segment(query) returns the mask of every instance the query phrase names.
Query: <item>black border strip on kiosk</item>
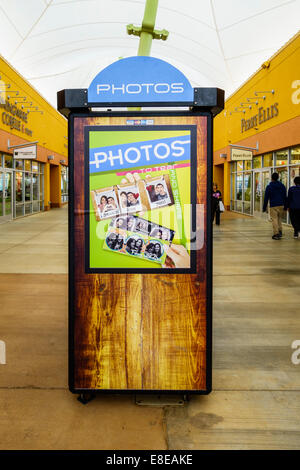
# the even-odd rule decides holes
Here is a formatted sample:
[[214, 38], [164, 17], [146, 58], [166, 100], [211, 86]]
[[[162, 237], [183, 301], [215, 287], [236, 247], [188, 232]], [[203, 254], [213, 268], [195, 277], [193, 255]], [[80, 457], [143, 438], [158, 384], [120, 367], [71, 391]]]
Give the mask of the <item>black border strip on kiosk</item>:
[[[137, 116], [147, 116], [151, 117], [160, 116], [166, 117], [173, 116], [202, 116], [207, 118], [207, 191], [206, 204], [207, 208], [206, 215], [206, 312], [206, 390], [163, 390], [149, 389], [145, 390], [135, 389], [106, 389], [74, 388], [74, 381], [74, 312], [75, 283], [74, 274], [74, 164], [74, 118], [99, 117], [105, 117], [109, 116], [118, 117], [132, 117], [137, 115], [137, 112], [118, 112], [72, 113], [68, 116], [69, 122], [69, 205], [69, 255], [69, 362], [69, 390], [75, 394], [81, 393], [128, 394], [173, 394], [206, 395], [210, 393], [212, 389], [212, 234], [211, 201], [213, 146], [212, 113], [197, 111], [143, 112], [139, 111]], [[141, 271], [146, 274], [146, 269]], [[117, 272], [114, 268], [111, 272]], [[150, 271], [156, 274], [156, 270]], [[134, 126], [135, 131], [138, 126]], [[178, 269], [175, 273], [179, 273]]]

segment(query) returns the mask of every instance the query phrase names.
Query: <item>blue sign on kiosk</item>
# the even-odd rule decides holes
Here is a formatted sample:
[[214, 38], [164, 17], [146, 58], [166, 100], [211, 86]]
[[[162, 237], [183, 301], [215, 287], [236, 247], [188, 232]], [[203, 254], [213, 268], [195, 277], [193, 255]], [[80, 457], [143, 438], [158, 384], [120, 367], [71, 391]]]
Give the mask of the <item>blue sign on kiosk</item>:
[[145, 107], [154, 106], [187, 106], [211, 112], [214, 117], [224, 108], [224, 91], [217, 88], [193, 88], [189, 81], [181, 71], [167, 62], [157, 58], [145, 56], [135, 56], [118, 60], [98, 73], [87, 89], [70, 89], [62, 90], [57, 93], [57, 106], [59, 111], [67, 117], [70, 111], [82, 112], [92, 107], [114, 107], [141, 106]]
[[192, 105], [194, 98], [194, 91], [191, 85], [183, 73], [168, 63], [158, 58], [143, 56], [135, 56], [120, 60], [110, 65], [100, 72], [92, 81], [88, 89], [88, 103], [111, 103], [115, 102], [124, 103], [159, 103], [166, 102], [183, 103]]

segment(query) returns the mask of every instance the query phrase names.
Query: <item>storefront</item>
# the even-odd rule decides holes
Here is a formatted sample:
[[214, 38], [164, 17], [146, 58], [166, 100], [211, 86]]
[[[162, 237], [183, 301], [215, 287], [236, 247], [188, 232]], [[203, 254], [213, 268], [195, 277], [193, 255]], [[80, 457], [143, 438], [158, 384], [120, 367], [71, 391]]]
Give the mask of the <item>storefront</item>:
[[230, 210], [242, 213], [248, 215], [261, 216], [262, 212], [265, 190], [267, 185], [271, 180], [271, 176], [273, 172], [278, 172], [280, 181], [288, 188], [293, 185], [293, 181], [295, 177], [300, 175], [300, 146], [290, 148], [255, 156], [252, 160], [231, 162], [230, 167], [231, 171], [230, 188]]
[[[256, 73], [226, 101], [225, 111], [215, 118], [214, 151], [214, 180], [222, 190], [225, 207], [230, 210], [250, 216], [267, 217], [262, 213], [265, 190], [271, 179], [271, 174], [275, 171], [279, 173], [280, 179], [287, 189], [293, 184], [294, 177], [300, 175], [300, 81], [295, 73], [300, 60], [300, 34], [298, 34], [268, 61], [266, 61]], [[233, 149], [240, 151], [244, 158], [239, 159], [236, 155]], [[289, 223], [288, 213], [285, 221]]]
[[[48, 210], [52, 207], [59, 207], [68, 201], [68, 179], [67, 130], [67, 121], [43, 98], [2, 58], [0, 58], [0, 223], [9, 221], [21, 217], [31, 215], [44, 210]], [[27, 149], [34, 145], [34, 153], [29, 158], [20, 157], [21, 152], [16, 150]]]
[[11, 155], [5, 154], [0, 154], [0, 220], [5, 221], [44, 210], [44, 193], [43, 189], [44, 181], [44, 167], [43, 163], [29, 160], [15, 160]]

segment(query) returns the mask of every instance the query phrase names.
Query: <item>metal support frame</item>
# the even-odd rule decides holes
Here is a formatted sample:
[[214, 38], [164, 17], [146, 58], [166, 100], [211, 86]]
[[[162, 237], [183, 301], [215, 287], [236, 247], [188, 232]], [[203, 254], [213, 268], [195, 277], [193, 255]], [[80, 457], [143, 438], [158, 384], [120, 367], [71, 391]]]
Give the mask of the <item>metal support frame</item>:
[[[224, 109], [224, 90], [217, 88], [194, 88], [194, 99], [190, 102], [165, 102], [167, 103], [155, 102], [137, 103], [138, 106], [147, 107], [159, 107], [160, 109], [164, 107], [181, 107], [185, 106], [198, 111], [210, 111], [214, 117]], [[124, 108], [135, 106], [135, 104], [131, 103], [116, 102], [110, 103], [89, 103], [87, 100], [87, 89], [67, 89], [57, 92], [57, 110], [66, 117], [68, 117], [69, 113], [85, 113], [90, 111], [92, 107], [110, 109], [115, 107]]]

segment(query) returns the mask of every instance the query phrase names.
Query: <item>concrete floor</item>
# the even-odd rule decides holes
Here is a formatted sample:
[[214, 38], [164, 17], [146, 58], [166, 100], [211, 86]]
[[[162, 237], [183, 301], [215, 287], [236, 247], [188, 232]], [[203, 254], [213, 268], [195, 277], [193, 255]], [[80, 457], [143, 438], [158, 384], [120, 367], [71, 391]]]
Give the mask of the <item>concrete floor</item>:
[[300, 366], [291, 362], [291, 343], [300, 338], [299, 304], [300, 300], [300, 240], [293, 240], [291, 228], [285, 227], [283, 240], [277, 241], [271, 240], [271, 225], [267, 222], [230, 213], [225, 213], [220, 227], [214, 226], [214, 336], [213, 391], [208, 397], [193, 397], [185, 407], [167, 407], [135, 406], [134, 396], [99, 396], [84, 407], [68, 390], [67, 383], [67, 207], [0, 225], [0, 339], [6, 342], [7, 364], [0, 364], [0, 449], [129, 449], [300, 449]]

